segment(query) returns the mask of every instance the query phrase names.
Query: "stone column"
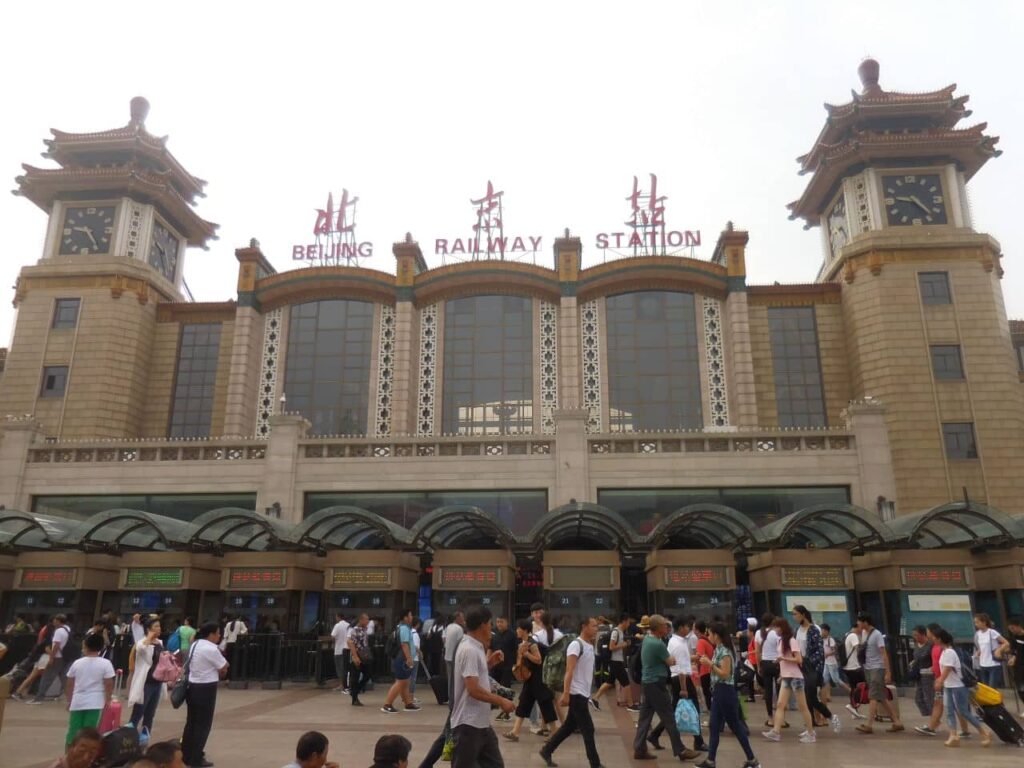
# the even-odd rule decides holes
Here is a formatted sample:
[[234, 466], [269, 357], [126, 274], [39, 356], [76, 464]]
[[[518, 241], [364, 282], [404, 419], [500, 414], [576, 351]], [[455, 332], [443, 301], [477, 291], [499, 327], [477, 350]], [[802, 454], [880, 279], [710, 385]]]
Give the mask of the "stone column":
[[299, 414], [285, 413], [270, 416], [271, 433], [267, 443], [263, 478], [257, 496], [256, 507], [259, 512], [276, 503], [280, 505], [282, 523], [295, 524], [301, 521], [303, 513], [301, 492], [297, 492], [295, 480], [300, 449], [299, 441], [307, 435], [311, 423]]
[[17, 418], [10, 418], [0, 423], [0, 504], [9, 509], [26, 511], [30, 500], [22, 495], [22, 483], [29, 449], [34, 443], [39, 442], [42, 434], [41, 424], [33, 417]]
[[580, 238], [571, 236], [566, 229], [564, 236], [555, 240], [553, 249], [555, 267], [558, 272], [562, 295], [559, 306], [558, 327], [559, 401], [559, 406], [564, 409], [580, 408], [581, 394], [580, 332], [576, 289], [581, 266], [582, 246]]
[[842, 413], [847, 429], [853, 431], [856, 445], [859, 481], [857, 493], [853, 494], [852, 502], [873, 511], [880, 496], [898, 504], [895, 476], [887, 425], [885, 419], [886, 407], [878, 400], [868, 399], [859, 401], [852, 401]]
[[723, 330], [724, 336], [727, 383], [729, 390], [730, 425], [738, 427], [758, 427], [758, 418], [753, 360], [752, 356], [745, 274], [745, 247], [749, 239], [747, 231], [733, 230], [731, 221], [726, 230], [720, 234], [713, 258], [714, 262], [726, 267], [728, 293], [724, 303]]
[[416, 433], [416, 365], [419, 332], [418, 313], [413, 303], [415, 277], [428, 269], [419, 244], [408, 233], [404, 241], [393, 245], [393, 251], [396, 261], [396, 315], [392, 415], [392, 435], [412, 435]]
[[556, 429], [555, 449], [556, 479], [554, 498], [548, 501], [552, 509], [568, 503], [573, 499], [581, 502], [590, 500], [590, 490], [586, 427], [587, 411], [576, 407], [575, 409], [557, 409], [554, 414]]

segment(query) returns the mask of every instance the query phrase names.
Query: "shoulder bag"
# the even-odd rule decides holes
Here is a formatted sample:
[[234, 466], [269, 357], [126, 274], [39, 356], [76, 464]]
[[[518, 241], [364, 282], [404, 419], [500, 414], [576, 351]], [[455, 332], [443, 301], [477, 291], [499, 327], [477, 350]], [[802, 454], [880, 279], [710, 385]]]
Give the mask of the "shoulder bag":
[[199, 643], [194, 643], [177, 679], [171, 688], [169, 696], [171, 704], [174, 709], [178, 709], [185, 701], [188, 689], [191, 660]]

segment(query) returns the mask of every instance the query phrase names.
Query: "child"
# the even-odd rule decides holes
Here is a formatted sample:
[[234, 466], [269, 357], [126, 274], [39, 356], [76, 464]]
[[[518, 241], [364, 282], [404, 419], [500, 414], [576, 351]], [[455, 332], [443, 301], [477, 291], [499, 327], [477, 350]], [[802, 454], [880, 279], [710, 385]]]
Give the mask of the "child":
[[67, 673], [67, 687], [66, 694], [70, 712], [68, 732], [66, 738], [66, 746], [70, 746], [78, 732], [84, 728], [96, 728], [100, 721], [103, 710], [109, 703], [112, 695], [115, 672], [110, 660], [99, 657], [105, 646], [103, 634], [95, 633], [86, 636], [83, 645], [83, 656], [73, 663]]

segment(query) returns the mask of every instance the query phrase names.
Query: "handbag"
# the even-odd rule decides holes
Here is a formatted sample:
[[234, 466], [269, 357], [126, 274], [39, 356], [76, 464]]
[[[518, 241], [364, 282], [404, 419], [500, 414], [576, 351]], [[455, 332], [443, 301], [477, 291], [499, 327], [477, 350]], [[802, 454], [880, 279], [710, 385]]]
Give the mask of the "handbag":
[[675, 718], [677, 727], [680, 733], [696, 735], [700, 734], [701, 730], [700, 720], [694, 703], [688, 698], [679, 699], [675, 712]]
[[518, 682], [525, 683], [530, 679], [532, 672], [528, 667], [520, 663], [518, 663], [513, 666], [512, 671], [513, 676]]
[[153, 674], [153, 679], [165, 683], [173, 683], [177, 681], [181, 667], [174, 653], [167, 651], [162, 651]]
[[191, 649], [187, 659], [172, 687], [169, 696], [171, 704], [174, 709], [178, 709], [185, 701], [187, 694], [189, 684], [188, 680], [190, 669], [191, 661], [198, 644], [194, 644]]

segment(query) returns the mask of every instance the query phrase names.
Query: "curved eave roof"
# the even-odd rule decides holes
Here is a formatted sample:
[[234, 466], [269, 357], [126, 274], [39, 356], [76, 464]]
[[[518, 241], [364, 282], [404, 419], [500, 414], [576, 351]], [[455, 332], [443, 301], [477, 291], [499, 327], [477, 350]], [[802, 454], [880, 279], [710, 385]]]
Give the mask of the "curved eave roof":
[[164, 550], [179, 547], [190, 530], [188, 523], [134, 509], [112, 509], [93, 515], [75, 524], [61, 540], [60, 544], [65, 547], [75, 547], [85, 550], [119, 551], [123, 549], [151, 549]]
[[609, 549], [618, 549], [627, 552], [641, 549], [642, 539], [635, 533], [630, 525], [618, 512], [598, 504], [578, 502], [554, 508], [538, 521], [525, 539], [537, 549], [543, 549], [570, 538], [589, 538], [601, 543]]
[[819, 548], [846, 548], [851, 549], [881, 547], [892, 544], [896, 539], [892, 529], [874, 513], [853, 505], [822, 504], [807, 507], [777, 520], [762, 528], [763, 542], [766, 547], [787, 547], [796, 536], [802, 536]]
[[494, 539], [496, 546], [501, 547], [513, 548], [520, 542], [504, 523], [486, 511], [478, 507], [469, 505], [451, 505], [435, 509], [418, 520], [411, 529], [412, 540], [421, 542], [430, 549], [455, 547], [461, 541], [469, 539]]
[[2, 509], [0, 513], [0, 552], [15, 552], [29, 550], [49, 549], [68, 533], [68, 521], [39, 515], [34, 515], [14, 510]]
[[403, 549], [411, 546], [414, 540], [408, 531], [375, 513], [356, 507], [340, 505], [323, 509], [306, 518], [289, 533], [288, 541], [298, 547], [308, 547], [316, 549], [346, 549], [377, 548], [364, 546], [378, 538], [386, 548]]
[[264, 550], [274, 548], [286, 548], [291, 539], [292, 528], [274, 519], [251, 510], [232, 507], [226, 507], [209, 511], [196, 518], [191, 524], [192, 528], [188, 542], [191, 547], [198, 549], [211, 549], [218, 551], [227, 549], [238, 550]]
[[922, 548], [1011, 546], [1024, 543], [1024, 517], [1012, 517], [996, 509], [983, 504], [975, 503], [954, 502], [913, 514], [899, 517], [891, 523], [896, 542], [902, 546]]
[[645, 539], [645, 543], [655, 548], [663, 546], [675, 536], [681, 534], [701, 542], [709, 548], [727, 548], [745, 551], [761, 547], [764, 540], [761, 530], [745, 515], [730, 507], [714, 504], [694, 504], [680, 508], [666, 517]]

